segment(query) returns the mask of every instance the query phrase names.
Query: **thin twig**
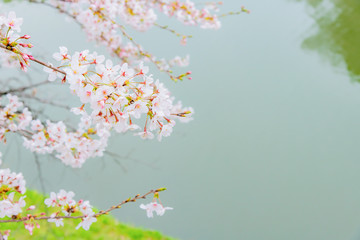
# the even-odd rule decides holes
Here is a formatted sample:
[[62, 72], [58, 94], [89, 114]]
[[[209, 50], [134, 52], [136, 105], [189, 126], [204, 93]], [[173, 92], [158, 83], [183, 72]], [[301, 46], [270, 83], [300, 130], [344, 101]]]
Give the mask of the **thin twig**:
[[12, 89], [2, 92], [0, 92], [0, 96], [1, 96], [11, 93], [18, 92], [22, 92], [26, 90], [40, 86], [51, 82], [47, 80], [42, 82], [36, 83], [31, 85], [18, 88]]
[[46, 191], [44, 183], [44, 179], [42, 174], [41, 165], [40, 167], [39, 155], [38, 157], [37, 153], [33, 153], [36, 165], [38, 171], [38, 175], [41, 187], [42, 192], [45, 193]]
[[188, 38], [192, 38], [192, 35], [187, 35], [176, 32], [175, 30], [170, 28], [166, 25], [161, 25], [157, 23], [154, 23], [154, 27], [155, 26], [159, 28], [170, 32], [174, 34], [178, 37]]
[[69, 110], [72, 108], [67, 105], [63, 105], [65, 104], [58, 103], [48, 100], [39, 98], [31, 95], [25, 94], [20, 94], [22, 95], [18, 95], [21, 97], [30, 99], [35, 100], [41, 103], [50, 105], [55, 106], [61, 108], [65, 108], [63, 109]]

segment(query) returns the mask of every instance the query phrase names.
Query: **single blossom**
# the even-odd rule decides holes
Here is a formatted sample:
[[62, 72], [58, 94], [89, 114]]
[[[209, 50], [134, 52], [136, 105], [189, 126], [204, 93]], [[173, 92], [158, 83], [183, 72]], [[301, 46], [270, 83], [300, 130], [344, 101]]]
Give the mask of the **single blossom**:
[[5, 26], [10, 28], [15, 31], [20, 32], [20, 26], [22, 25], [23, 21], [23, 19], [21, 18], [16, 18], [16, 16], [15, 12], [12, 11], [8, 13], [8, 17], [3, 19], [3, 24], [5, 24]]
[[57, 215], [57, 213], [53, 213], [52, 215], [51, 213], [51, 218], [48, 219], [48, 222], [52, 222], [56, 224], [56, 227], [63, 226], [64, 226], [63, 218], [55, 218]]
[[169, 207], [163, 207], [163, 205], [155, 201], [145, 205], [143, 204], [140, 205], [140, 208], [146, 210], [147, 216], [149, 218], [153, 218], [153, 212], [155, 211], [158, 216], [160, 216], [164, 215], [165, 211], [168, 210], [173, 210], [173, 208]]
[[89, 230], [90, 227], [92, 223], [97, 221], [97, 218], [93, 217], [93, 215], [89, 215], [84, 218], [82, 218], [82, 221], [77, 225], [76, 229], [79, 229], [81, 227], [85, 230]]

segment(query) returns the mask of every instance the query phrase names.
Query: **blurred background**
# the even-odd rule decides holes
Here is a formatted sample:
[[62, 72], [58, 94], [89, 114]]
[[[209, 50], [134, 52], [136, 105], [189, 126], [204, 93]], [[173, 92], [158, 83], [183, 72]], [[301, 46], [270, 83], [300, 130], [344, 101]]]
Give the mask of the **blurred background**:
[[[159, 230], [168, 235], [185, 240], [205, 239], [278, 240], [360, 239], [360, 86], [359, 82], [360, 70], [360, 2], [356, 0], [325, 0], [307, 1], [274, 0], [270, 1], [226, 0], [223, 6], [223, 12], [238, 10], [244, 4], [252, 13], [222, 18], [221, 30], [212, 31], [183, 26], [174, 20], [160, 17], [159, 22], [171, 26], [180, 32], [194, 36], [185, 47], [179, 44], [179, 39], [165, 31], [153, 29], [146, 33], [132, 33], [145, 48], [160, 57], [184, 56], [189, 53], [193, 80], [174, 83], [163, 74], [153, 71], [183, 104], [195, 108], [194, 122], [177, 125], [172, 136], [161, 141], [144, 141], [130, 134], [115, 135], [111, 138], [109, 150], [123, 157], [114, 159], [108, 155], [101, 159], [89, 159], [82, 169], [72, 169], [49, 157], [39, 158], [44, 181], [40, 181], [39, 170], [31, 153], [21, 148], [21, 140], [16, 137], [10, 138], [6, 148], [2, 145], [0, 150], [4, 153], [4, 166], [24, 173], [28, 188], [48, 191], [73, 190], [78, 198], [85, 198], [98, 208], [102, 209], [138, 193], [144, 193], [153, 188], [164, 187], [169, 189], [160, 195], [163, 205], [174, 207], [162, 217], [148, 219], [137, 203], [129, 205], [113, 213], [120, 221], [137, 226]], [[16, 2], [2, 5], [1, 11], [13, 10], [25, 20], [21, 31], [32, 36], [33, 53], [50, 61], [52, 53], [60, 46], [67, 46], [71, 51], [90, 49], [109, 56], [105, 49], [87, 41], [85, 35], [75, 23], [64, 20], [64, 16], [45, 6]], [[46, 94], [68, 100], [68, 90], [54, 86], [38, 89]], [[44, 80], [47, 76], [39, 67], [29, 71], [33, 79]], [[47, 110], [59, 119], [72, 117], [58, 110]], [[72, 106], [80, 106], [74, 99]]]

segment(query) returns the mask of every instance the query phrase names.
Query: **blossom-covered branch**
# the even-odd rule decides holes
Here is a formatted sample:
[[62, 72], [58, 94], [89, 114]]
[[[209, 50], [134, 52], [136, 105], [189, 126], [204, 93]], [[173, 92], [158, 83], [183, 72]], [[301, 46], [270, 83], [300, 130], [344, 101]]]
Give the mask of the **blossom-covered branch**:
[[[43, 1], [38, 1], [32, 0], [29, 2], [41, 3], [59, 9], [60, 12], [65, 14], [78, 22], [88, 35], [88, 38], [106, 46], [113, 54], [132, 66], [136, 65], [141, 61], [150, 61], [160, 70], [165, 72], [174, 81], [182, 80], [187, 77], [191, 79], [188, 72], [174, 76], [172, 66], [187, 66], [189, 62], [188, 56], [184, 58], [177, 56], [171, 60], [159, 59], [146, 50], [129, 35], [125, 29], [124, 24], [119, 24], [118, 19], [139, 31], [145, 31], [154, 26], [172, 32], [177, 36], [181, 37], [181, 43], [186, 44], [188, 38], [193, 37], [188, 35], [180, 34], [167, 26], [162, 26], [156, 22], [157, 17], [155, 10], [159, 11], [170, 17], [175, 17], [181, 22], [187, 25], [198, 25], [202, 28], [209, 29], [218, 29], [221, 25], [217, 15], [210, 12], [219, 10], [216, 6], [220, 3], [207, 3], [203, 8], [198, 9], [194, 3], [190, 1], [181, 2], [175, 1], [134, 0], [124, 1], [120, 0], [104, 1], [87, 1], [83, 0], [77, 1], [63, 1], [59, 0]], [[244, 7], [237, 14], [247, 11]], [[222, 16], [234, 14], [234, 12], [221, 15]], [[122, 35], [126, 41], [123, 41]]]
[[[54, 59], [60, 62], [60, 67], [54, 67], [35, 58], [20, 47], [27, 44], [19, 43], [19, 39], [30, 39], [28, 35], [17, 37], [13, 30], [19, 31], [22, 20], [16, 17], [15, 13], [10, 12], [7, 17], [3, 16], [0, 23], [3, 48], [5, 49], [4, 56], [10, 58], [15, 54], [22, 68], [29, 65], [29, 59], [44, 66], [44, 71], [49, 73], [48, 81], [54, 81], [58, 78], [69, 84], [71, 92], [78, 96], [83, 105], [77, 108], [73, 108], [72, 112], [80, 116], [81, 119], [77, 131], [69, 132], [63, 122], [53, 123], [47, 120], [45, 125], [38, 119], [32, 119], [32, 115], [28, 108], [24, 108], [22, 114], [16, 113], [22, 108], [23, 104], [16, 96], [8, 95], [9, 104], [0, 110], [0, 121], [2, 128], [0, 128], [0, 139], [4, 139], [7, 132], [17, 132], [25, 133], [24, 146], [34, 152], [41, 153], [47, 153], [58, 152], [56, 156], [66, 164], [75, 167], [81, 167], [88, 157], [102, 156], [110, 134], [110, 130], [114, 130], [119, 133], [139, 130], [134, 134], [146, 139], [153, 139], [156, 131], [159, 140], [170, 135], [177, 120], [186, 122], [191, 120], [192, 108], [183, 108], [180, 102], [174, 104], [174, 99], [169, 92], [159, 80], [155, 80], [148, 74], [148, 67], [140, 63], [136, 70], [129, 67], [126, 63], [121, 66], [113, 64], [111, 60], [105, 60], [104, 56], [99, 55], [95, 52], [91, 53], [87, 50], [70, 55], [66, 47], [60, 47], [60, 52], [53, 54]], [[135, 123], [145, 114], [145, 123], [143, 129]], [[31, 125], [31, 131], [27, 129]], [[94, 138], [94, 134], [98, 139]]]
[[[141, 204], [140, 208], [146, 209], [148, 217], [152, 217], [152, 212], [154, 211], [159, 215], [163, 215], [166, 211], [173, 208], [165, 207], [161, 204], [157, 203], [157, 199], [159, 199], [159, 192], [164, 191], [166, 188], [160, 188], [155, 190], [151, 190], [143, 195], [138, 194], [134, 197], [126, 199], [118, 204], [113, 206], [108, 209], [97, 212], [94, 212], [89, 202], [82, 200], [76, 201], [72, 198], [76, 195], [72, 192], [66, 192], [65, 190], [61, 190], [57, 193], [53, 192], [50, 193], [50, 197], [44, 200], [44, 204], [48, 207], [51, 214], [47, 215], [45, 212], [38, 213], [34, 213], [39, 206], [33, 205], [26, 207], [26, 182], [21, 173], [16, 173], [12, 172], [8, 169], [0, 169], [0, 219], [5, 218], [4, 220], [0, 220], [0, 223], [14, 223], [23, 222], [26, 229], [32, 234], [35, 227], [40, 228], [40, 221], [44, 220], [55, 223], [57, 227], [64, 225], [63, 219], [81, 219], [81, 222], [77, 225], [76, 229], [81, 227], [88, 231], [92, 223], [96, 222], [98, 217], [105, 215], [114, 210], [119, 208], [123, 205], [130, 202], [135, 202], [140, 199], [145, 199], [149, 194], [154, 194], [154, 198], [153, 202], [147, 205]], [[149, 211], [151, 211], [151, 216], [149, 216]], [[1, 152], [0, 154], [0, 161], [1, 159]]]
[[[64, 75], [66, 75], [67, 74], [63, 71], [59, 69], [55, 68], [49, 64], [46, 64], [46, 63], [35, 58], [31, 55], [24, 52], [21, 48], [15, 46], [22, 46], [20, 47], [29, 46], [29, 44], [27, 44], [17, 43], [17, 40], [22, 39], [28, 39], [31, 37], [27, 35], [23, 36], [14, 41], [11, 41], [11, 35], [9, 35], [9, 37], [4, 38], [0, 38], [1, 42], [0, 47], [7, 51], [11, 52], [17, 55], [20, 64], [22, 69], [26, 71], [26, 65], [29, 65], [29, 61], [33, 61], [47, 68], [51, 69]], [[33, 45], [30, 46], [33, 47]]]
[[[52, 216], [41, 216], [45, 213], [38, 214], [40, 215], [33, 214], [29, 214], [24, 217], [19, 217], [17, 216], [11, 219], [4, 220], [0, 220], [0, 223], [19, 222], [25, 222], [31, 220], [48, 220], [59, 219], [60, 222], [63, 219], [83, 219], [89, 216], [84, 214], [83, 215], [75, 216], [68, 215], [60, 216], [56, 215]], [[101, 210], [97, 213], [94, 213], [92, 216], [96, 218], [101, 216], [106, 215], [113, 210], [118, 209], [123, 205], [130, 202], [135, 202], [140, 199], [146, 199], [147, 196], [151, 194], [156, 194], [160, 191], [158, 190], [152, 190], [142, 195], [138, 194], [134, 197], [124, 200], [118, 204], [113, 206], [106, 210]], [[45, 205], [47, 201], [53, 203], [60, 201], [58, 199], [67, 198], [67, 203], [72, 201], [73, 192], [66, 192], [62, 190], [57, 194], [51, 193], [52, 198], [45, 199]], [[76, 212], [74, 209], [75, 204], [72, 208], [67, 208], [66, 212], [70, 214]], [[84, 206], [80, 205], [79, 207], [84, 209]], [[85, 201], [81, 200], [79, 202], [83, 203]], [[35, 209], [28, 209], [33, 211]], [[161, 191], [163, 188], [160, 189]], [[48, 205], [51, 206], [51, 204]]]

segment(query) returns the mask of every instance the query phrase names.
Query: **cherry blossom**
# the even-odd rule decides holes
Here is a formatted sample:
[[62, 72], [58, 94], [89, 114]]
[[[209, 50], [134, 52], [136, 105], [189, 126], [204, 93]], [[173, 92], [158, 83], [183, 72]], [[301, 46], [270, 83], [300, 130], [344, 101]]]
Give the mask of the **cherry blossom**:
[[142, 204], [141, 203], [140, 208], [146, 210], [147, 216], [149, 218], [153, 218], [153, 212], [156, 212], [157, 215], [160, 216], [164, 215], [165, 211], [168, 210], [173, 210], [173, 208], [169, 207], [162, 207], [164, 206], [156, 201], [152, 201], [154, 202], [149, 203], [145, 205], [146, 204]]
[[15, 12], [11, 11], [12, 12], [9, 12], [7, 17], [0, 17], [0, 25], [4, 24], [7, 27], [18, 32], [20, 32], [20, 26], [22, 25], [23, 21], [23, 19], [21, 18], [16, 18], [16, 16]]
[[44, 202], [47, 206], [48, 207], [53, 207], [57, 206], [57, 197], [56, 193], [52, 192], [50, 194], [50, 198], [45, 199]]
[[29, 231], [30, 235], [34, 234], [33, 233], [33, 231], [36, 225], [37, 228], [40, 228], [40, 225], [38, 223], [30, 222], [24, 222], [24, 225], [25, 229]]
[[26, 183], [22, 174], [23, 173], [15, 173], [10, 171], [10, 169], [0, 169], [0, 189], [2, 189], [2, 191], [9, 191], [9, 189], [17, 192], [21, 194], [25, 193], [26, 189], [25, 185]]
[[48, 222], [52, 222], [55, 223], [56, 227], [64, 226], [63, 218], [55, 218], [57, 215], [57, 213], [53, 213], [48, 220]]
[[90, 227], [92, 223], [96, 222], [97, 220], [93, 215], [89, 215], [84, 218], [82, 218], [82, 221], [77, 225], [76, 229], [79, 229], [81, 227], [85, 230], [89, 230]]

